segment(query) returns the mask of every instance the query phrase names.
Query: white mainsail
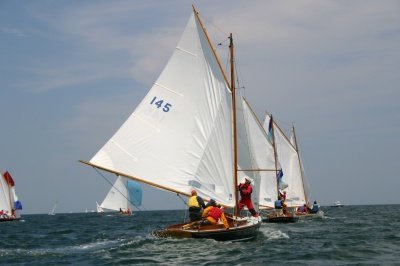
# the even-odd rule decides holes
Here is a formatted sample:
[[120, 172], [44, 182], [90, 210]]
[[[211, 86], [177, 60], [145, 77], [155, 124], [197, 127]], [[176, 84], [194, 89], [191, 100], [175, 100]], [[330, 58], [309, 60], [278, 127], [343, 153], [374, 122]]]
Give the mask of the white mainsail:
[[[273, 121], [275, 144], [277, 155], [278, 160], [281, 167], [283, 171], [283, 175], [282, 179], [288, 186], [284, 189], [287, 193], [286, 199], [286, 203], [288, 207], [292, 207], [301, 206], [307, 202], [304, 188], [302, 176], [300, 163], [296, 149], [277, 124]], [[271, 117], [267, 114], [263, 126], [267, 133]]]
[[91, 165], [104, 169], [111, 172], [119, 173], [160, 188], [188, 195], [191, 189], [196, 188], [200, 196], [206, 199], [213, 198], [218, 202], [227, 206], [234, 206], [234, 190], [233, 143], [231, 95], [227, 82], [206, 36], [197, 17], [193, 13], [171, 58], [159, 77], [141, 103], [117, 132], [97, 153], [90, 161]]

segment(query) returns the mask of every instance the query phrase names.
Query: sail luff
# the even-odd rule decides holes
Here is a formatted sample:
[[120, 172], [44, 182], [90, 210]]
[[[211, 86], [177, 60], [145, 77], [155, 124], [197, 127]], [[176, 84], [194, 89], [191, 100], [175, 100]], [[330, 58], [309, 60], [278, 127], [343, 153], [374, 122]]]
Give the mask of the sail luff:
[[300, 169], [300, 173], [302, 181], [303, 186], [303, 190], [304, 196], [306, 203], [309, 203], [309, 197], [308, 193], [306, 193], [305, 183], [305, 179], [302, 164], [300, 159], [300, 155], [298, 147], [297, 139], [294, 126], [292, 126], [292, 131], [294, 142], [294, 147], [297, 153], [297, 157]]
[[214, 55], [214, 56], [216, 59], [222, 73], [226, 82], [227, 83], [229, 88], [231, 88], [229, 81], [226, 74], [219, 57], [217, 53], [216, 54], [216, 49], [214, 46], [201, 18], [198, 11], [196, 9], [194, 5], [192, 5], [194, 13], [196, 16], [206, 37]]
[[[279, 195], [279, 190], [278, 173], [278, 168], [277, 163], [278, 163], [276, 147], [275, 138], [274, 127], [273, 125], [271, 129], [272, 133], [272, 142], [274, 153], [275, 165], [275, 169], [276, 175], [275, 175], [277, 182], [276, 181], [277, 187], [277, 195]], [[272, 120], [272, 126], [273, 124], [273, 117], [274, 116], [270, 115], [270, 119]]]

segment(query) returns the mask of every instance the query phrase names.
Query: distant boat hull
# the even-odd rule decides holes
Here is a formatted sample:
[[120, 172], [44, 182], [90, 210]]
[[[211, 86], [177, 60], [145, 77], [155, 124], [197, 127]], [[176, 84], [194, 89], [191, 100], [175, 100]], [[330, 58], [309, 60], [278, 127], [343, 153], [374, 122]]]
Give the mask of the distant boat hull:
[[157, 230], [153, 232], [153, 235], [157, 237], [189, 238], [198, 238], [213, 239], [219, 241], [243, 241], [252, 239], [256, 237], [258, 233], [261, 223], [260, 219], [253, 217], [251, 221], [244, 219], [237, 221], [237, 226], [233, 226], [233, 221], [227, 217], [230, 225], [229, 229], [224, 228], [223, 224], [212, 225], [208, 225], [202, 226], [198, 228], [190, 228], [190, 223], [186, 223], [173, 225], [161, 230]]
[[297, 216], [290, 213], [286, 215], [279, 214], [275, 213], [270, 213], [272, 214], [268, 214], [262, 221], [268, 223], [294, 223], [298, 221], [299, 219]]
[[321, 210], [316, 213], [296, 214], [298, 213], [294, 214], [300, 219], [322, 219], [324, 216], [324, 212]]
[[4, 222], [17, 221], [21, 219], [19, 218], [13, 218], [9, 217], [11, 218], [0, 218], [0, 222]]
[[343, 207], [344, 205], [339, 201], [335, 201], [337, 202], [334, 202], [332, 207]]

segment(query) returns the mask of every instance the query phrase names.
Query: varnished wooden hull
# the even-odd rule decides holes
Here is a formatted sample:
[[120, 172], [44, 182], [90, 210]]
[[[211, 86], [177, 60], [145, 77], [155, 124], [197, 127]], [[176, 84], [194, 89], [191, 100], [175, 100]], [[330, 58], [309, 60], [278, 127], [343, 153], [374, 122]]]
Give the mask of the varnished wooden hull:
[[0, 218], [0, 222], [4, 222], [17, 221], [21, 219], [19, 218]]
[[188, 223], [184, 224], [180, 224], [172, 225], [164, 229], [154, 231], [152, 235], [159, 237], [187, 238], [202, 238], [213, 239], [219, 241], [243, 241], [252, 239], [256, 237], [261, 224], [261, 220], [257, 218], [251, 218], [251, 221], [243, 220], [237, 221], [237, 226], [235, 226], [232, 220], [228, 219], [230, 225], [230, 229], [225, 229], [222, 224], [212, 225], [208, 225], [202, 226], [198, 228], [190, 228]]
[[317, 211], [319, 212], [313, 214], [309, 213], [305, 214], [296, 214], [296, 216], [300, 219], [322, 219], [324, 216], [324, 212], [320, 210], [321, 211]]
[[299, 219], [298, 217], [290, 213], [286, 215], [278, 215], [274, 213], [268, 215], [261, 221], [269, 223], [293, 223], [298, 221]]

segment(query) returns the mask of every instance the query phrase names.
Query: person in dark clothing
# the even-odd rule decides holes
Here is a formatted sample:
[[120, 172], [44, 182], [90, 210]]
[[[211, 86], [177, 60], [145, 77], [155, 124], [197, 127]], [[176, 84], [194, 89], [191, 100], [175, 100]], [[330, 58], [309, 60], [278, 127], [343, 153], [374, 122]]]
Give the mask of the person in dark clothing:
[[313, 214], [318, 213], [318, 212], [320, 208], [317, 202], [318, 201], [314, 201], [314, 204], [313, 204], [311, 209], [310, 212], [311, 213]]
[[198, 197], [197, 192], [196, 190], [192, 190], [191, 192], [191, 196], [188, 200], [189, 213], [190, 221], [196, 221], [201, 220], [202, 216], [202, 209], [204, 209], [207, 207], [206, 206], [203, 199], [199, 196]]

